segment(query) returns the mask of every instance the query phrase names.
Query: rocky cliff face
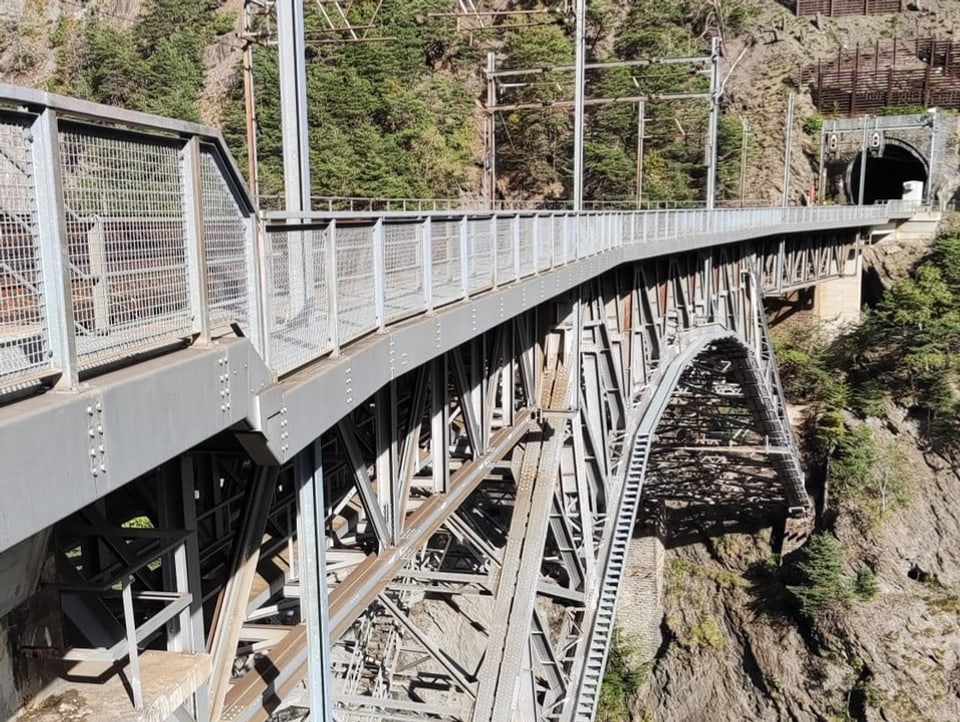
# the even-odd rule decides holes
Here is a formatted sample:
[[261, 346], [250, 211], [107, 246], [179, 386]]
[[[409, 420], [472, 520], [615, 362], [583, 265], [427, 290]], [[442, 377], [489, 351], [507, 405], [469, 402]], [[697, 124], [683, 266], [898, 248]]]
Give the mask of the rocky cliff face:
[[646, 686], [635, 703], [633, 719], [672, 722], [767, 720], [844, 720], [903, 722], [919, 720], [953, 722], [960, 719], [960, 474], [956, 462], [922, 452], [913, 425], [902, 409], [892, 409], [884, 422], [872, 421], [874, 436], [881, 445], [898, 448], [903, 458], [897, 469], [905, 478], [909, 502], [876, 526], [864, 521], [854, 508], [828, 509], [822, 520], [829, 523], [844, 549], [846, 573], [851, 579], [863, 565], [872, 568], [880, 588], [876, 596], [811, 624], [797, 616], [771, 554], [771, 529], [758, 522], [756, 533], [710, 538], [706, 531], [701, 543], [666, 550], [663, 639]]

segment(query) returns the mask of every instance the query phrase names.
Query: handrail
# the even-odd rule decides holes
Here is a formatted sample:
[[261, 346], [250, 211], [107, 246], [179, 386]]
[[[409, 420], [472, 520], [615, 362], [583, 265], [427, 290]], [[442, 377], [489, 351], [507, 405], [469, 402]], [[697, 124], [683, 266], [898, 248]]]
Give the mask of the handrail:
[[804, 227], [884, 223], [915, 211], [916, 205], [895, 202], [880, 206], [823, 206], [634, 210], [435, 210], [289, 213], [259, 212], [219, 131], [212, 128], [0, 83], [0, 397], [39, 383], [56, 383], [63, 389], [75, 388], [81, 377], [161, 349], [238, 331], [248, 338], [278, 377], [396, 322], [610, 250], [656, 243], [650, 251], [661, 253], [675, 240], [681, 249], [689, 240]]

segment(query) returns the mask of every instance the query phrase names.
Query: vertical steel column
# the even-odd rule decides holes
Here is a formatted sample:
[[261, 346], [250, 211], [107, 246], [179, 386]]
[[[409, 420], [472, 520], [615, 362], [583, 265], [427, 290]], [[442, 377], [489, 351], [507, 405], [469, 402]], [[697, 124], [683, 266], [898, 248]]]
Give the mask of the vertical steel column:
[[[171, 637], [172, 647], [176, 652], [199, 653], [205, 651], [205, 641], [199, 549], [197, 529], [194, 466], [192, 456], [184, 455], [163, 467], [161, 476], [163, 483], [158, 495], [159, 520], [161, 528], [182, 528], [187, 534], [182, 545], [172, 552], [173, 565], [164, 565], [165, 575], [172, 577], [165, 581], [165, 588], [170, 589], [172, 583], [178, 593], [188, 592], [191, 596], [190, 605], [178, 616], [176, 634]], [[209, 722], [209, 682], [204, 681], [197, 689], [190, 705], [190, 711], [196, 722]], [[168, 566], [174, 567], [171, 571], [167, 571]]]
[[[310, 209], [311, 190], [307, 109], [303, 1], [299, 0], [277, 0], [276, 5], [283, 149], [285, 205], [288, 212], [302, 213]], [[306, 307], [307, 275], [311, 270], [310, 253], [302, 233], [291, 233], [288, 243], [289, 284], [291, 315], [298, 315]]]
[[307, 678], [311, 715], [322, 722], [333, 722], [332, 703], [331, 657], [325, 553], [325, 507], [321, 449], [319, 439], [297, 455], [295, 469], [298, 498], [297, 531], [299, 543], [301, 617], [307, 628]]
[[433, 493], [448, 493], [450, 476], [448, 460], [449, 448], [449, 409], [447, 395], [447, 355], [445, 354], [432, 362], [430, 386], [431, 392], [431, 421], [430, 450], [432, 461]]
[[69, 251], [67, 241], [65, 206], [63, 201], [62, 172], [60, 163], [57, 116], [54, 110], [44, 109], [33, 122], [32, 164], [35, 170], [38, 227], [44, 309], [44, 322], [48, 332], [52, 364], [61, 374], [56, 385], [58, 390], [70, 390], [78, 385], [78, 366], [69, 265]]
[[719, 112], [719, 104], [721, 89], [719, 50], [719, 37], [714, 37], [711, 42], [710, 111], [707, 154], [707, 173], [706, 206], [707, 210], [711, 210], [715, 207], [718, 134]]
[[585, 67], [586, 53], [585, 42], [586, 0], [576, 0], [575, 17], [575, 61], [574, 134], [573, 210], [579, 213], [583, 208], [584, 119]]
[[383, 546], [392, 546], [396, 544], [400, 529], [400, 521], [398, 517], [397, 476], [399, 470], [397, 447], [398, 434], [396, 381], [392, 380], [376, 393], [374, 412], [375, 417], [376, 473], [376, 488], [379, 506], [385, 517], [387, 538], [382, 539]]

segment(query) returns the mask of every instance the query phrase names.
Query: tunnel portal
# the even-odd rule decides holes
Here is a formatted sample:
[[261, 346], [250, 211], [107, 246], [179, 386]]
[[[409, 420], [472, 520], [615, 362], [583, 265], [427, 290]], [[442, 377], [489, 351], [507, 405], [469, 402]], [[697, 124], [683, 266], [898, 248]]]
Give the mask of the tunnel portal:
[[[928, 167], [926, 161], [918, 152], [904, 144], [895, 144], [887, 142], [881, 155], [868, 154], [865, 179], [864, 204], [873, 204], [880, 201], [902, 198], [903, 184], [907, 181], [922, 181], [926, 187], [928, 179]], [[847, 169], [847, 187], [849, 191], [849, 202], [858, 203], [861, 169], [861, 155], [857, 154], [850, 162]]]

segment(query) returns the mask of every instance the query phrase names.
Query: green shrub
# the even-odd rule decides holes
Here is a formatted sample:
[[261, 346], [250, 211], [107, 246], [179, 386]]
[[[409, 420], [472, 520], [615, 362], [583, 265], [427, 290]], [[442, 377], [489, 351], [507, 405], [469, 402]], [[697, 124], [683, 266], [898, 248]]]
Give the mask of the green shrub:
[[869, 524], [876, 525], [882, 522], [889, 512], [906, 504], [908, 500], [905, 461], [898, 446], [881, 447], [877, 442], [870, 427], [865, 424], [860, 424], [849, 430], [838, 442], [836, 452], [829, 462], [829, 475], [833, 496], [839, 502], [849, 503], [856, 513]]
[[858, 571], [853, 584], [854, 591], [857, 597], [863, 600], [869, 600], [876, 596], [879, 592], [879, 585], [873, 571], [867, 566], [862, 566]]
[[641, 687], [647, 680], [650, 668], [649, 664], [636, 664], [636, 650], [622, 640], [621, 635], [617, 632], [611, 644], [601, 687], [596, 718], [598, 722], [617, 722], [630, 718], [632, 705]]
[[706, 647], [719, 650], [725, 646], [725, 639], [718, 623], [713, 617], [706, 617], [691, 630], [689, 637], [689, 643], [695, 647]]
[[960, 379], [960, 232], [955, 231], [940, 238], [934, 251], [917, 266], [909, 277], [900, 279], [889, 289], [880, 302], [866, 317], [856, 337], [858, 345], [855, 378], [878, 389], [896, 389], [899, 402], [909, 403], [916, 408], [925, 440], [938, 452], [956, 451], [960, 434], [958, 386]]
[[812, 536], [802, 550], [801, 557], [796, 566], [799, 578], [798, 583], [787, 587], [799, 607], [802, 614], [811, 619], [816, 619], [848, 607], [853, 599], [853, 591], [842, 570], [843, 552], [838, 541], [828, 534], [822, 533]]
[[823, 127], [824, 119], [822, 115], [818, 114], [815, 114], [805, 119], [803, 126], [803, 132], [808, 135], [813, 136], [819, 135]]

